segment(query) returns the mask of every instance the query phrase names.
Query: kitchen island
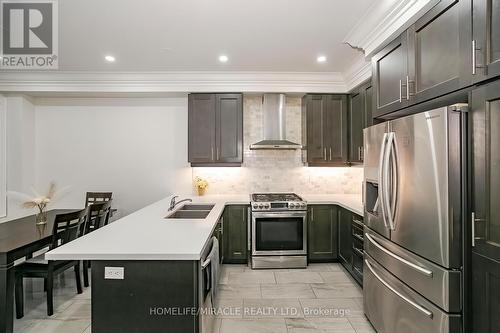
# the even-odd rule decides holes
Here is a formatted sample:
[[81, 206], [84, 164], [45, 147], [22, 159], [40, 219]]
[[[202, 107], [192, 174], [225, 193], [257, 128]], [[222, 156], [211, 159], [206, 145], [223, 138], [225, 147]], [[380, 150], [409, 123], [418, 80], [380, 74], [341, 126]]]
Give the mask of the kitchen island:
[[[135, 332], [156, 331], [179, 332], [211, 332], [213, 315], [208, 310], [212, 307], [213, 303], [207, 290], [207, 277], [202, 268], [203, 259], [209, 249], [211, 237], [226, 205], [250, 205], [250, 195], [213, 195], [215, 196], [192, 197], [194, 203], [209, 203], [214, 205], [209, 214], [203, 219], [164, 219], [169, 214], [168, 207], [172, 197], [168, 197], [142, 209], [96, 231], [47, 253], [46, 260], [92, 260], [92, 332]], [[339, 205], [358, 214], [362, 212], [361, 195], [310, 195], [304, 194], [304, 198], [312, 203], [319, 203]]]

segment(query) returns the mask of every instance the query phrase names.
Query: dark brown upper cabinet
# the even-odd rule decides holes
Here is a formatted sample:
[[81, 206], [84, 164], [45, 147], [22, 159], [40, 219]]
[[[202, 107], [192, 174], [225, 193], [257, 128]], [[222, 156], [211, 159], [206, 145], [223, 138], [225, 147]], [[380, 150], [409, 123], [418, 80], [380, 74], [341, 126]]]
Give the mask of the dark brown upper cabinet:
[[405, 88], [409, 80], [408, 74], [408, 34], [406, 31], [394, 40], [372, 58], [372, 82], [375, 94], [374, 98], [375, 100], [374, 115], [375, 117], [395, 111], [408, 106], [408, 99], [407, 92]]
[[371, 81], [361, 86], [361, 91], [363, 94], [364, 98], [363, 105], [364, 111], [363, 116], [364, 128], [367, 128], [373, 125], [373, 87]]
[[192, 166], [240, 166], [243, 160], [243, 119], [242, 94], [190, 94], [188, 104], [188, 159]]
[[500, 75], [500, 0], [473, 0], [473, 39], [470, 47], [474, 50], [472, 62], [473, 80], [477, 82], [492, 78]]
[[472, 84], [472, 64], [471, 39], [472, 29], [471, 0], [442, 0], [423, 16], [414, 24], [372, 58], [373, 76], [372, 80], [375, 91], [374, 112], [374, 117], [379, 117], [408, 106], [435, 98], [468, 86]]
[[472, 81], [471, 59], [472, 55], [470, 51], [472, 21], [470, 8], [471, 4], [470, 0], [442, 0], [413, 25], [408, 29], [409, 47], [409, 81], [407, 86], [408, 96], [412, 104], [428, 100], [471, 85]]
[[348, 118], [349, 128], [349, 161], [353, 163], [362, 163], [363, 161], [362, 153], [363, 147], [363, 120], [363, 96], [361, 92], [357, 92], [349, 96], [349, 114]]
[[305, 143], [304, 152], [304, 162], [311, 166], [331, 166], [346, 165], [348, 161], [347, 110], [347, 99], [346, 95], [318, 95], [310, 94], [303, 97], [303, 126], [303, 139]]
[[363, 143], [363, 130], [373, 124], [372, 113], [372, 87], [371, 82], [364, 84], [357, 88], [355, 88], [349, 96], [348, 102], [349, 106], [348, 117], [348, 134], [349, 140], [348, 144], [349, 150], [348, 163], [359, 164], [363, 163], [364, 150]]

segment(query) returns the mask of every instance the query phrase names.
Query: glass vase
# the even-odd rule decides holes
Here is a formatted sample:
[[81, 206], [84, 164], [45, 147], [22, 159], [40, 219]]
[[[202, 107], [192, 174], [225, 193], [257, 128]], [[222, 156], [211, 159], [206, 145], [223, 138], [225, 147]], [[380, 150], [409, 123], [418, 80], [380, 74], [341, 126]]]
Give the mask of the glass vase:
[[43, 225], [47, 223], [47, 212], [45, 209], [41, 209], [36, 215], [36, 225]]

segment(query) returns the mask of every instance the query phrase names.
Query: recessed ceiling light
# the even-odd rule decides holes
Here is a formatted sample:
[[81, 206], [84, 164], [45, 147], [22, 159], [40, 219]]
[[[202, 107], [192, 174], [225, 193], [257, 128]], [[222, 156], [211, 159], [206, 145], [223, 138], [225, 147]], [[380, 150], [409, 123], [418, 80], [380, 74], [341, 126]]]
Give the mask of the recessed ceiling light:
[[225, 63], [229, 60], [228, 57], [229, 56], [224, 55], [220, 55], [218, 59], [220, 61], [218, 62]]
[[106, 61], [109, 62], [114, 62], [116, 61], [115, 57], [110, 55], [106, 55], [105, 58]]
[[326, 56], [318, 56], [317, 58], [317, 62], [319, 63], [323, 63], [326, 62], [327, 59]]

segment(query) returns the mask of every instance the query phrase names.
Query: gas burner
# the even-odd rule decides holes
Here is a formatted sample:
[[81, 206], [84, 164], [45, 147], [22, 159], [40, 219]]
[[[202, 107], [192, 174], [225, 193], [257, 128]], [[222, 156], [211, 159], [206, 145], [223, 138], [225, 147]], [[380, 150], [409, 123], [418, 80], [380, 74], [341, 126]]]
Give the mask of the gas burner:
[[256, 194], [252, 194], [251, 198], [252, 198], [251, 203], [252, 211], [273, 211], [302, 210], [306, 210], [307, 206], [306, 202], [299, 196], [294, 193], [258, 193]]

